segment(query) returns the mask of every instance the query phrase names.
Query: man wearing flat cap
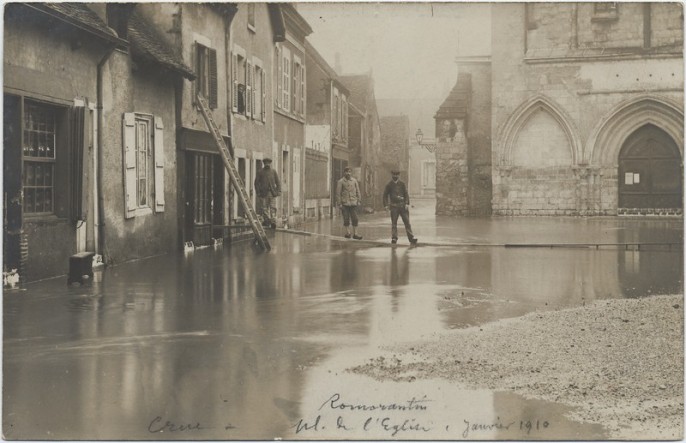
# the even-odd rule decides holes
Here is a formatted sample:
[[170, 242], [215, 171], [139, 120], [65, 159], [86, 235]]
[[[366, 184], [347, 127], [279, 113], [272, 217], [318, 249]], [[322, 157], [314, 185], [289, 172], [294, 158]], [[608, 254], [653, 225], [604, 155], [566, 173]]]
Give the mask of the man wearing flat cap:
[[281, 195], [281, 185], [277, 172], [271, 168], [272, 159], [267, 157], [263, 159], [263, 168], [257, 172], [254, 185], [263, 217], [263, 224], [266, 226], [271, 226], [272, 230], [276, 228], [276, 198]]
[[396, 244], [398, 239], [397, 224], [398, 217], [400, 216], [404, 224], [407, 236], [411, 244], [416, 244], [417, 240], [412, 231], [409, 218], [409, 203], [410, 205], [409, 195], [405, 183], [399, 180], [400, 174], [399, 170], [391, 170], [392, 180], [386, 186], [383, 195], [383, 203], [385, 208], [390, 210], [392, 226], [392, 243]]

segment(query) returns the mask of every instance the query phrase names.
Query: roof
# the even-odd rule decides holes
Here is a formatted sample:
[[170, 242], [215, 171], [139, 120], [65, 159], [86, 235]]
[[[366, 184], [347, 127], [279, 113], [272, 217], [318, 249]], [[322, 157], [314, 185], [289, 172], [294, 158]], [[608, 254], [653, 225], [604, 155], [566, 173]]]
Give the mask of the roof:
[[366, 74], [360, 75], [353, 75], [339, 76], [339, 80], [347, 87], [350, 93], [349, 96], [349, 102], [353, 103], [358, 108], [362, 110], [367, 109], [366, 103], [372, 86], [370, 76]]
[[301, 14], [297, 11], [293, 5], [289, 3], [281, 3], [280, 5], [284, 20], [287, 29], [293, 32], [298, 37], [302, 39], [311, 34], [313, 31], [311, 27]]
[[52, 16], [83, 30], [109, 41], [122, 44], [127, 44], [124, 40], [120, 39], [117, 35], [97, 14], [82, 3], [24, 3], [24, 5]]
[[144, 19], [141, 15], [134, 11], [130, 18], [128, 28], [128, 36], [131, 43], [132, 51], [135, 55], [159, 64], [172, 71], [180, 74], [190, 80], [194, 80], [196, 76], [193, 70], [183, 63], [182, 59], [175, 54], [168, 46], [162, 37], [158, 35], [154, 27]]
[[465, 118], [467, 114], [468, 103], [471, 87], [471, 73], [460, 73], [458, 76], [457, 82], [443, 103], [442, 103], [434, 117], [436, 119]]
[[326, 74], [338, 84], [340, 90], [342, 90], [347, 94], [349, 94], [349, 90], [347, 88], [339, 79], [339, 77], [335, 70], [332, 68], [311, 43], [307, 40], [305, 40], [305, 51], [308, 56], [312, 57], [315, 62], [319, 65]]

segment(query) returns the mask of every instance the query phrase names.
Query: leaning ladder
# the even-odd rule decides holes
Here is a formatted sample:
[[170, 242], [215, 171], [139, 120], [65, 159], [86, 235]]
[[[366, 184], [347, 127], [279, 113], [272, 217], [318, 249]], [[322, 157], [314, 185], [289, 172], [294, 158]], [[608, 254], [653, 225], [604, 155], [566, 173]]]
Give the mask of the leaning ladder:
[[269, 251], [271, 247], [264, 230], [251, 203], [242, 179], [239, 175], [230, 153], [213, 118], [206, 99], [201, 94], [197, 94], [197, 99], [204, 119], [216, 143], [231, 181], [237, 192], [240, 203], [244, 209], [255, 236], [257, 244], [264, 250]]

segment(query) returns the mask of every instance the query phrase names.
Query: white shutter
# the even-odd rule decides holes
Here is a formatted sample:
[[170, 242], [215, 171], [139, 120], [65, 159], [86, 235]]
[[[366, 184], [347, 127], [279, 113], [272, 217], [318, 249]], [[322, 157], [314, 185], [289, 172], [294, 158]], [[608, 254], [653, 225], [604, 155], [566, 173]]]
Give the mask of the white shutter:
[[262, 102], [261, 111], [261, 121], [266, 123], [266, 75], [264, 70], [261, 70], [261, 79], [260, 77], [261, 85], [262, 96], [261, 98]]
[[232, 111], [237, 113], [238, 109], [238, 77], [237, 73], [238, 57], [236, 53], [232, 53], [231, 58], [232, 56], [232, 86], [233, 84], [232, 91]]
[[124, 197], [125, 219], [134, 218], [137, 207], [137, 187], [136, 164], [136, 148], [135, 113], [125, 113], [123, 121], [123, 142], [124, 172]]
[[155, 212], [164, 212], [165, 203], [164, 196], [164, 165], [165, 161], [164, 154], [164, 146], [163, 142], [164, 130], [163, 122], [161, 117], [154, 116], [154, 184], [155, 206]]
[[260, 97], [257, 97], [257, 84], [260, 80], [255, 78], [255, 72], [257, 71], [254, 64], [250, 69], [250, 83], [252, 86], [252, 118], [260, 117], [257, 113], [257, 101]]
[[282, 100], [281, 93], [282, 95], [282, 75], [283, 77], [282, 68], [281, 51], [279, 45], [276, 48], [277, 71], [276, 82], [276, 107], [280, 109]]
[[301, 95], [300, 99], [301, 101], [300, 111], [303, 118], [306, 114], [306, 107], [305, 109], [306, 101], [306, 83], [305, 78], [306, 72], [305, 67], [306, 66], [302, 65], [301, 70], [301, 91], [300, 89]]
[[253, 112], [252, 107], [252, 65], [250, 62], [246, 61], [245, 65], [246, 69], [245, 73], [246, 89], [245, 97], [246, 101], [246, 109], [245, 113], [247, 117], [251, 117]]

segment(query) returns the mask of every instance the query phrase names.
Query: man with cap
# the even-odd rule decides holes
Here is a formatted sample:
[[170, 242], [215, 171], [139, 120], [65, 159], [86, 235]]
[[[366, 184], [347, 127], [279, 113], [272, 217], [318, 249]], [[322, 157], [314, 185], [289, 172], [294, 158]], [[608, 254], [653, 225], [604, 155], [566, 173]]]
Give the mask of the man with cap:
[[405, 183], [399, 180], [400, 172], [396, 170], [391, 171], [392, 179], [386, 186], [383, 195], [383, 203], [386, 210], [390, 209], [392, 226], [392, 243], [396, 244], [398, 239], [397, 224], [398, 216], [402, 217], [408, 239], [413, 244], [417, 244], [417, 238], [413, 236], [409, 218], [409, 195]]
[[255, 189], [259, 202], [263, 216], [263, 224], [267, 226], [271, 225], [272, 230], [276, 228], [276, 198], [281, 195], [281, 185], [277, 172], [271, 168], [272, 159], [267, 157], [263, 159], [263, 168], [257, 172], [254, 184]]
[[[352, 175], [352, 168], [346, 167], [344, 170], [344, 176], [338, 181], [336, 191], [336, 201], [341, 210], [344, 221], [344, 226], [346, 230], [345, 238], [362, 239], [362, 236], [357, 235], [356, 231], [358, 224], [358, 219], [356, 209], [361, 202], [361, 195], [359, 185], [356, 179]], [[352, 235], [349, 227], [352, 220]]]

